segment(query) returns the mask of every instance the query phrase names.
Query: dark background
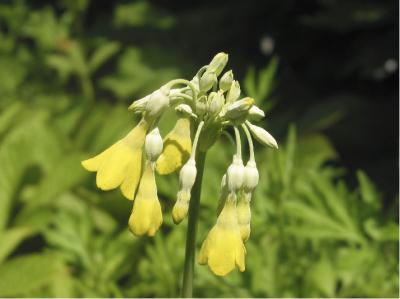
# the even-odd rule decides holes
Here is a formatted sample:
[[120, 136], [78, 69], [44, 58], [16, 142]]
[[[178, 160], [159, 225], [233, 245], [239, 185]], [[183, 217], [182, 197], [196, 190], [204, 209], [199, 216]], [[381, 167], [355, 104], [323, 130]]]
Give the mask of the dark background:
[[[275, 53], [279, 58], [278, 83], [272, 96], [278, 99], [273, 115], [280, 123], [297, 122], [300, 133], [312, 129], [307, 126], [308, 119], [339, 112], [337, 119], [330, 125], [322, 129], [332, 140], [340, 155], [340, 162], [352, 171], [362, 167], [377, 182], [389, 199], [398, 192], [398, 66], [385, 68], [385, 63], [392, 60], [398, 65], [398, 1], [332, 1], [302, 1], [286, 0], [281, 1], [149, 1], [155, 7], [175, 17], [176, 21], [171, 29], [162, 31], [145, 29], [108, 33], [113, 37], [127, 43], [141, 44], [151, 49], [160, 46], [182, 65], [187, 65], [191, 74], [190, 62], [195, 61], [206, 61], [218, 51], [229, 51], [231, 66], [239, 77], [243, 76], [249, 65], [264, 66]], [[86, 26], [90, 28], [103, 22], [107, 24], [108, 12], [112, 11], [116, 3], [112, 1], [92, 1], [85, 20]], [[262, 49], [262, 40], [266, 38], [272, 40], [274, 45], [270, 52]], [[107, 27], [100, 28], [107, 34]]]

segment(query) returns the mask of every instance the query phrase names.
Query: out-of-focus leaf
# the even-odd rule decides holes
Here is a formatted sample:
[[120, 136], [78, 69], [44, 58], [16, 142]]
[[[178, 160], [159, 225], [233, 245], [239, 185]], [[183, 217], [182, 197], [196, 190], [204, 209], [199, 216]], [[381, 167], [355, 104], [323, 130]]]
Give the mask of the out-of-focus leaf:
[[326, 297], [334, 297], [335, 293], [336, 282], [335, 271], [331, 262], [325, 257], [323, 257], [313, 266], [308, 274], [312, 284]]
[[0, 295], [4, 297], [21, 296], [30, 294], [31, 292], [47, 286], [51, 283], [54, 275], [59, 272], [60, 266], [58, 262], [54, 257], [54, 256], [42, 254], [33, 254], [29, 255], [21, 256], [8, 261], [0, 266]]
[[250, 67], [248, 71], [244, 80], [244, 88], [247, 95], [254, 98], [257, 104], [258, 105], [262, 105], [265, 111], [268, 111], [271, 106], [265, 107], [264, 102], [270, 95], [274, 87], [274, 80], [278, 64], [278, 57], [274, 57], [270, 60], [269, 64], [258, 73], [258, 81], [254, 67]]
[[121, 47], [121, 45], [117, 42], [105, 42], [105, 43], [97, 48], [91, 57], [89, 61], [89, 68], [92, 73], [94, 72], [109, 59], [118, 52]]
[[2, 244], [0, 247], [0, 265], [4, 260], [23, 240], [31, 235], [35, 231], [29, 227], [16, 227], [5, 231], [1, 234], [0, 235], [0, 244]]
[[359, 170], [356, 172], [359, 185], [359, 187], [361, 195], [362, 200], [376, 210], [380, 208], [381, 204], [379, 201], [379, 196], [373, 184], [366, 174], [363, 171]]

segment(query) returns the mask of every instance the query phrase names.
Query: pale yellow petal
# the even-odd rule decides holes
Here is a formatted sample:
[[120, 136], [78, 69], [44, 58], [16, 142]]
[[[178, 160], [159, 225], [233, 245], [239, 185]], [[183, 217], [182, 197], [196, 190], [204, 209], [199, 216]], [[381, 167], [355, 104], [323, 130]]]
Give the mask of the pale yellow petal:
[[110, 148], [110, 152], [107, 158], [103, 162], [97, 172], [96, 183], [99, 188], [103, 190], [109, 190], [113, 189], [117, 187], [121, 184], [124, 179], [126, 175], [126, 170], [128, 165], [131, 158], [134, 153], [133, 149], [129, 147], [126, 143], [121, 140], [115, 144]]
[[138, 191], [134, 203], [132, 213], [129, 220], [129, 227], [132, 233], [138, 236], [145, 235], [154, 236], [155, 232], [158, 230], [162, 223], [162, 215], [161, 206], [158, 199], [155, 179], [153, 170], [151, 167], [150, 163], [146, 163], [142, 177], [140, 181]]
[[136, 127], [131, 130], [125, 137], [98, 155], [82, 162], [83, 167], [90, 171], [97, 171], [96, 183], [99, 188], [103, 190], [110, 190], [116, 188], [121, 185], [121, 190], [124, 196], [132, 200], [141, 174], [142, 151], [146, 134], [150, 124], [143, 118]]
[[209, 233], [201, 248], [198, 260], [199, 264], [207, 264], [213, 273], [220, 276], [228, 275], [237, 266], [241, 272], [245, 270], [245, 255], [246, 251], [241, 236], [239, 226], [237, 222], [236, 200], [234, 195], [229, 195], [227, 200], [219, 216], [216, 224]]
[[192, 143], [191, 145], [190, 128], [190, 120], [187, 118], [180, 118], [171, 132], [168, 134], [164, 140], [164, 148], [162, 153], [157, 161], [157, 172], [162, 175], [171, 173], [179, 169], [187, 161], [190, 156]]
[[110, 147], [94, 157], [91, 158], [83, 161], [81, 163], [84, 168], [89, 171], [94, 172], [98, 170], [103, 162], [108, 156], [110, 152], [111, 147]]
[[122, 193], [127, 199], [132, 200], [134, 199], [136, 190], [139, 183], [141, 173], [142, 165], [142, 150], [137, 150], [129, 163], [127, 166], [126, 171], [126, 175], [120, 187]]

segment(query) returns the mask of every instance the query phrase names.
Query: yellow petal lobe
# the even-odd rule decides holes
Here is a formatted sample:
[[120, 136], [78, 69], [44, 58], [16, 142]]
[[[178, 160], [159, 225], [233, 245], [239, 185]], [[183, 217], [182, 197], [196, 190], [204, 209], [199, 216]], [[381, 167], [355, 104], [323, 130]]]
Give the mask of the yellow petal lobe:
[[142, 154], [146, 133], [149, 127], [149, 123], [143, 118], [136, 127], [129, 132], [126, 136], [98, 155], [90, 159], [82, 161], [82, 166], [89, 171], [97, 172], [96, 179], [96, 183], [99, 188], [103, 190], [110, 190], [121, 186], [121, 191], [126, 198], [133, 200], [138, 183], [140, 178], [142, 165]]
[[137, 236], [147, 235], [149, 236], [153, 236], [162, 224], [162, 213], [160, 203], [157, 196], [157, 189], [155, 179], [154, 171], [150, 163], [147, 162], [141, 179], [139, 185], [138, 191], [134, 203], [132, 212], [129, 221], [129, 228], [132, 233]]
[[231, 198], [235, 195], [230, 194], [223, 209], [218, 217], [217, 224], [212, 228], [202, 246], [200, 252], [198, 260], [199, 264], [207, 264], [213, 273], [219, 276], [225, 276], [237, 266], [242, 273], [245, 269], [245, 258], [246, 250], [243, 243], [237, 221], [236, 202]]
[[168, 174], [176, 171], [181, 168], [183, 164], [187, 161], [190, 155], [191, 151], [192, 144], [190, 134], [190, 118], [183, 117], [178, 119], [175, 126], [167, 135], [164, 140], [164, 146], [163, 151], [157, 161], [156, 168], [158, 173], [162, 175]]

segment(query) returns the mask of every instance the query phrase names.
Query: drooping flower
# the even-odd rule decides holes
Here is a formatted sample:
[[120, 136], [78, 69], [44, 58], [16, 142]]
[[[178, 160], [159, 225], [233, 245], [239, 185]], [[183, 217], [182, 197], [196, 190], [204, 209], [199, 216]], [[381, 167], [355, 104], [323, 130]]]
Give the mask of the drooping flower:
[[223, 276], [229, 273], [237, 266], [242, 273], [245, 269], [245, 258], [246, 250], [242, 240], [237, 220], [236, 201], [236, 196], [234, 193], [230, 193], [226, 199], [224, 207], [218, 217], [216, 225], [210, 231], [200, 250], [198, 261], [201, 264], [208, 264], [209, 267], [215, 275]]
[[197, 173], [195, 158], [190, 158], [185, 165], [181, 168], [179, 178], [180, 185], [180, 189], [177, 195], [177, 200], [173, 208], [172, 213], [173, 221], [177, 224], [181, 222], [186, 216], [188, 211], [189, 203], [191, 195], [191, 190], [195, 182], [196, 177]]
[[122, 193], [128, 200], [133, 200], [140, 179], [142, 167], [142, 157], [143, 147], [145, 140], [146, 133], [149, 128], [149, 122], [143, 117], [136, 127], [129, 132], [126, 136], [104, 151], [96, 156], [82, 162], [83, 167], [87, 170], [93, 172], [97, 172], [96, 179], [96, 183], [99, 188], [103, 190], [111, 190], [120, 187]]
[[137, 236], [147, 235], [149, 236], [153, 236], [162, 224], [162, 215], [161, 206], [158, 198], [154, 170], [150, 161], [146, 161], [142, 177], [141, 178], [137, 194], [134, 201], [133, 208], [129, 221], [129, 228], [131, 232]]
[[157, 161], [156, 168], [158, 173], [162, 175], [171, 173], [181, 168], [183, 164], [187, 161], [191, 153], [192, 145], [190, 131], [190, 119], [187, 117], [180, 117], [177, 121], [175, 126], [167, 135], [164, 140], [164, 148], [162, 153]]

